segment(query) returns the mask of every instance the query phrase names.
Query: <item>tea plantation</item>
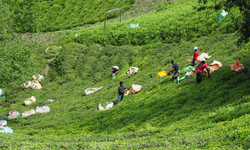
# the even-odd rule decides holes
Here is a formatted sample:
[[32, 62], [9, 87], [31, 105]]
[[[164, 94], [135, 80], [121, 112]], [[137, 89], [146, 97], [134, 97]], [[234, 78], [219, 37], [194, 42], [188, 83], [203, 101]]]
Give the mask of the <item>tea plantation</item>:
[[[26, 117], [19, 116], [18, 118], [8, 120], [8, 124], [15, 132], [11, 134], [0, 134], [0, 149], [165, 149], [250, 149], [250, 61], [250, 43], [237, 44], [240, 38], [237, 33], [242, 15], [237, 7], [232, 8], [226, 17], [218, 22], [218, 17], [223, 7], [219, 9], [213, 9], [221, 1], [203, 4], [190, 0], [181, 0], [177, 2], [160, 2], [158, 11], [137, 17], [124, 20], [120, 23], [119, 18], [114, 19], [114, 23], [109, 21], [104, 31], [103, 24], [87, 25], [68, 30], [63, 30], [55, 32], [12, 34], [12, 38], [0, 41], [1, 87], [5, 93], [5, 98], [0, 99], [0, 116], [6, 115], [12, 110], [16, 110], [21, 113], [34, 109], [41, 103], [49, 103], [50, 113], [36, 114]], [[170, 60], [175, 60], [181, 71], [179, 78], [183, 77], [188, 70], [183, 69], [191, 64], [186, 62], [193, 54], [193, 49], [196, 45], [202, 53], [208, 53], [211, 58], [206, 61], [208, 65], [215, 60], [221, 62], [223, 66], [211, 74], [211, 79], [204, 74], [201, 84], [196, 84], [196, 75], [189, 76], [178, 84], [176, 80], [171, 80], [172, 76], [158, 77], [157, 73], [164, 70], [169, 71], [173, 68]], [[103, 111], [97, 110], [100, 102], [104, 107], [110, 102], [116, 101], [118, 96], [117, 91], [120, 81], [124, 82], [125, 87], [137, 84], [142, 86], [141, 91], [124, 97], [124, 99], [110, 109]], [[25, 81], [31, 80], [34, 74], [44, 74], [44, 79], [41, 83], [43, 89], [37, 90], [20, 88]], [[240, 72], [233, 71], [226, 65], [233, 64], [236, 59], [246, 67]], [[67, 11], [62, 6], [70, 3], [67, 1], [40, 1], [39, 3], [53, 3], [61, 6], [58, 11]], [[57, 22], [55, 18], [50, 28], [56, 30], [62, 25], [71, 25], [67, 21]], [[100, 90], [90, 95], [84, 95], [84, 89], [96, 87], [104, 87]], [[111, 79], [111, 68], [116, 65], [121, 69], [115, 79]], [[28, 106], [24, 106], [24, 100], [34, 95], [38, 101]], [[125, 72], [131, 67], [139, 67], [139, 72], [130, 75]], [[134, 1], [117, 1], [117, 7], [122, 7], [129, 2], [131, 6]], [[54, 48], [50, 51], [59, 55], [54, 56], [46, 54], [45, 50], [49, 45]], [[130, 28], [129, 23], [139, 23], [139, 28]], [[105, 11], [114, 8], [109, 5], [104, 5]], [[50, 68], [47, 75], [45, 75], [45, 68], [47, 64]], [[60, 12], [54, 17], [67, 16]], [[198, 11], [200, 6], [210, 8]], [[94, 12], [86, 10], [89, 16]], [[47, 99], [55, 99], [51, 104]], [[83, 25], [84, 20], [80, 23], [74, 26]], [[49, 14], [43, 13], [44, 19]], [[85, 7], [92, 10], [91, 6]], [[79, 7], [76, 3], [73, 7]], [[99, 19], [104, 16], [100, 14]], [[91, 18], [86, 16], [86, 20]]]

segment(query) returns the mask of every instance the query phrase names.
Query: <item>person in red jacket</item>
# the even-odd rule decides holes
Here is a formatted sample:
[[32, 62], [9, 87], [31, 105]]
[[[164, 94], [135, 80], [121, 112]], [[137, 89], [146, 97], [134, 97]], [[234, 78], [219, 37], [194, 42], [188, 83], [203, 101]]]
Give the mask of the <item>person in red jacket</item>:
[[200, 63], [196, 69], [197, 71], [196, 75], [197, 79], [197, 83], [200, 83], [202, 81], [202, 77], [204, 68], [206, 68], [206, 69], [208, 73], [208, 77], [210, 78], [209, 70], [207, 64], [206, 65], [205, 60], [203, 57], [200, 62]]
[[199, 53], [199, 51], [197, 47], [194, 47], [194, 52], [195, 50], [193, 57], [193, 66], [197, 65], [196, 64], [195, 61], [197, 60]]

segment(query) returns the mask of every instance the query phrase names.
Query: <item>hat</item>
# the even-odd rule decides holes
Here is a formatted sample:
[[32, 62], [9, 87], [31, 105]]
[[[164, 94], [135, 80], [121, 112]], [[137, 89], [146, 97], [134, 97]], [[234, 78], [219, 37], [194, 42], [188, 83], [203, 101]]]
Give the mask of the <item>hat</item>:
[[201, 58], [200, 62], [201, 61], [205, 61], [205, 58]]
[[194, 50], [197, 50], [199, 48], [195, 47], [194, 46]]

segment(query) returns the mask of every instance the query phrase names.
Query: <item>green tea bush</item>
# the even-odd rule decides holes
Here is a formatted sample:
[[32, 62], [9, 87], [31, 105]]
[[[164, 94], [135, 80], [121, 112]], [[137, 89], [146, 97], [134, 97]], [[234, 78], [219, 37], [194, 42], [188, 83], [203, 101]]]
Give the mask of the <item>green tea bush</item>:
[[0, 0], [0, 23], [1, 21], [0, 28], [0, 42], [4, 40], [6, 40], [6, 39], [11, 37], [10, 35], [12, 31], [12, 29], [10, 25], [11, 24], [13, 23], [12, 20], [13, 22], [12, 18], [12, 14], [10, 12], [10, 7], [7, 2], [7, 1], [2, 0], [1, 2]]
[[[50, 113], [39, 114], [8, 120], [8, 126], [14, 129], [14, 134], [0, 134], [0, 149], [140, 149], [144, 148], [155, 149], [249, 149], [249, 135], [250, 103], [249, 88], [250, 82], [249, 43], [236, 46], [236, 41], [240, 38], [233, 34], [215, 34], [231, 32], [220, 28], [219, 24], [227, 29], [232, 27], [230, 18], [223, 18], [220, 24], [207, 17], [209, 28], [202, 16], [205, 12], [209, 14], [210, 10], [199, 11], [183, 8], [186, 13], [192, 12], [193, 16], [187, 19], [199, 20], [194, 24], [187, 24], [171, 13], [172, 11], [185, 16], [182, 12], [178, 12], [174, 8], [192, 1], [183, 1], [183, 3], [177, 3], [166, 6], [167, 9], [154, 14], [144, 16], [145, 22], [154, 26], [141, 25], [137, 30], [125, 27], [131, 31], [128, 35], [124, 30], [119, 31], [115, 30], [127, 25], [133, 21], [129, 20], [124, 24], [120, 23], [108, 24], [107, 30], [101, 30], [102, 26], [86, 27], [81, 38], [75, 38], [75, 31], [65, 31], [35, 35], [26, 34], [8, 41], [4, 41], [0, 47], [1, 59], [1, 87], [7, 96], [0, 100], [0, 115], [2, 116], [13, 110], [17, 110], [21, 113], [35, 108], [42, 103], [46, 103], [49, 98], [55, 101], [46, 105], [50, 107]], [[213, 57], [205, 61], [209, 64], [216, 60], [222, 63], [223, 67], [212, 73], [210, 79], [204, 74], [202, 84], [195, 84], [196, 76], [190, 76], [178, 84], [175, 80], [171, 80], [172, 76], [158, 77], [157, 73], [164, 70], [168, 71], [172, 69], [171, 60], [175, 60], [181, 71], [179, 77], [186, 75], [184, 70], [189, 64], [185, 61], [192, 57], [195, 45], [199, 48], [200, 53], [206, 52]], [[96, 109], [100, 103], [104, 106], [117, 100], [117, 89], [120, 81], [124, 81], [124, 85], [129, 87], [133, 84], [143, 85], [141, 91], [127, 96], [111, 109], [104, 111]], [[48, 64], [51, 68], [42, 83], [43, 88], [39, 90], [27, 89], [21, 89], [21, 85], [24, 81], [31, 80], [33, 74], [44, 74], [43, 68]], [[48, 61], [44, 52], [48, 45], [59, 45], [63, 47], [54, 59]], [[246, 68], [241, 72], [232, 71], [227, 65], [233, 63], [237, 58]], [[84, 95], [84, 89], [103, 86], [102, 89], [88, 96]], [[115, 79], [111, 79], [111, 68], [115, 64], [121, 69]], [[36, 97], [37, 101], [29, 106], [24, 106], [23, 101], [32, 95]], [[153, 25], [153, 20], [157, 20], [157, 16], [164, 24], [167, 19], [170, 31], [162, 25]], [[126, 71], [131, 67], [139, 67], [139, 72], [126, 76]], [[67, 35], [62, 41], [58, 42], [59, 36]], [[215, 21], [219, 12], [213, 12]], [[70, 1], [74, 6], [79, 2]], [[111, 36], [103, 35], [112, 31]], [[63, 1], [55, 1], [59, 6]], [[200, 36], [208, 32], [210, 36]], [[115, 46], [108, 43], [120, 43]], [[110, 5], [116, 1], [110, 1]], [[139, 22], [143, 18], [138, 17]], [[185, 24], [188, 28], [182, 28]], [[129, 45], [124, 44], [128, 41]]]
[[[63, 38], [61, 44], [73, 41], [77, 42], [81, 44], [88, 45], [98, 43], [102, 45], [107, 45], [109, 44], [118, 46], [125, 45], [144, 45], [158, 42], [169, 43], [178, 43], [182, 40], [195, 42], [199, 38], [203, 36], [212, 35], [222, 33], [232, 33], [238, 30], [238, 26], [239, 22], [233, 21], [236, 19], [240, 20], [242, 17], [238, 8], [235, 8], [230, 11], [228, 16], [224, 18], [218, 23], [218, 17], [220, 14], [220, 12], [213, 9], [210, 9], [202, 11], [198, 11], [192, 8], [198, 4], [196, 2], [186, 0], [177, 6], [173, 5], [169, 5], [166, 10], [144, 16], [137, 17], [136, 19], [129, 19], [120, 23], [116, 23], [108, 24], [104, 31], [103, 26], [99, 26], [90, 31], [86, 29], [81, 30], [79, 36], [75, 37], [75, 33]], [[129, 25], [131, 23], [139, 23], [139, 28], [130, 29]]]
[[[36, 3], [36, 7], [40, 8], [39, 9], [38, 13], [42, 16], [38, 23], [39, 23], [39, 27], [40, 31], [53, 31], [72, 28], [72, 27], [81, 26], [85, 24], [91, 24], [102, 21], [105, 19], [105, 12], [112, 9], [119, 8], [123, 8], [123, 11], [125, 11], [131, 7], [134, 3], [134, 0], [130, 0], [120, 1], [122, 0], [114, 1], [99, 1], [101, 0], [95, 1], [85, 0], [81, 0], [75, 1], [77, 0], [56, 1], [50, 2], [52, 1], [47, 1], [43, 0], [43, 1]], [[107, 18], [109, 19], [112, 18], [117, 17], [117, 15], [110, 13]]]
[[136, 56], [136, 52], [138, 51], [138, 47], [131, 47], [121, 48], [113, 46], [100, 47], [95, 45], [95, 46], [88, 47], [80, 44], [74, 43], [70, 43], [64, 46], [61, 50], [59, 54], [50, 64], [55, 72], [50, 77], [55, 80], [58, 75], [64, 78], [65, 74], [71, 73], [73, 76], [78, 77], [84, 80], [89, 80], [94, 79], [92, 80], [96, 82], [100, 82], [102, 78], [110, 77], [111, 73], [111, 69], [113, 65], [117, 65], [121, 68], [124, 68], [128, 66], [133, 63], [133, 57]]

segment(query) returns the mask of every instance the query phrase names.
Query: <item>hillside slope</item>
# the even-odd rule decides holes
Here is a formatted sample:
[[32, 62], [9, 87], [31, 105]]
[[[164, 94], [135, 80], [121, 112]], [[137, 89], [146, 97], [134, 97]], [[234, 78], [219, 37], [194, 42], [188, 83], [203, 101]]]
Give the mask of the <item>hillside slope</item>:
[[[45, 114], [35, 114], [25, 118], [19, 117], [8, 121], [8, 126], [14, 129], [14, 134], [0, 134], [0, 138], [4, 139], [0, 144], [0, 149], [141, 149], [145, 148], [154, 149], [249, 149], [250, 94], [249, 90], [250, 80], [249, 53], [250, 43], [243, 44], [237, 47], [235, 44], [238, 39], [235, 33], [235, 28], [232, 16], [238, 16], [237, 8], [235, 11], [221, 22], [213, 21], [211, 32], [203, 33], [195, 30], [189, 32], [190, 35], [194, 34], [193, 38], [187, 39], [188, 35], [178, 36], [177, 33], [165, 34], [165, 39], [177, 38], [177, 40], [166, 41], [159, 38], [160, 33], [165, 32], [163, 24], [158, 30], [159, 35], [141, 38], [133, 37], [139, 33], [152, 33], [157, 29], [145, 25], [129, 32], [124, 31], [118, 32], [122, 27], [126, 27], [134, 18], [129, 19], [121, 23], [116, 22], [107, 26], [107, 30], [101, 30], [102, 26], [97, 25], [83, 29], [68, 30], [52, 33], [17, 36], [13, 41], [1, 44], [2, 60], [2, 74], [7, 73], [1, 79], [2, 88], [6, 94], [5, 98], [0, 100], [0, 116], [6, 115], [10, 110], [17, 110], [21, 113], [33, 109], [38, 105], [45, 102], [49, 99], [54, 99], [53, 103], [47, 104], [51, 111]], [[183, 70], [189, 65], [186, 60], [192, 57], [195, 45], [199, 48], [200, 53], [207, 53], [212, 57], [206, 61], [208, 65], [215, 60], [222, 62], [223, 67], [211, 74], [211, 80], [204, 75], [204, 79], [201, 84], [195, 84], [197, 76], [190, 76], [178, 84], [176, 80], [171, 81], [172, 76], [158, 77], [157, 72], [164, 70], [169, 71], [172, 67], [170, 61], [175, 60], [181, 71], [179, 77], [183, 77], [187, 71]], [[198, 11], [192, 9], [196, 4], [189, 0], [167, 6], [169, 9], [136, 18], [139, 21], [145, 20], [145, 24], [156, 21], [165, 13], [170, 15], [168, 21], [178, 20], [175, 14], [170, 12], [188, 3], [193, 4], [182, 9], [203, 17], [210, 12], [214, 16], [219, 13], [213, 10]], [[111, 109], [104, 111], [97, 110], [99, 104], [106, 105], [117, 100], [117, 89], [119, 85], [119, 81], [123, 81], [125, 86], [129, 87], [133, 84], [143, 85], [139, 93], [129, 95]], [[44, 68], [48, 63], [50, 67], [49, 73], [42, 82], [42, 90], [21, 89], [21, 83], [31, 79], [33, 74], [44, 74]], [[51, 61], [51, 57], [44, 53], [48, 45], [63, 46], [58, 55]], [[237, 58], [245, 67], [244, 71], [240, 72], [233, 71], [226, 65], [234, 63]], [[84, 89], [93, 87], [102, 87], [104, 88], [88, 96], [84, 96]], [[112, 65], [118, 65], [121, 69], [115, 79], [111, 79], [111, 69]], [[28, 106], [23, 106], [23, 101], [32, 95], [37, 98], [37, 102]], [[140, 68], [136, 74], [126, 75], [127, 69], [134, 66]], [[132, 43], [122, 41], [122, 36], [126, 37], [128, 35], [127, 41], [137, 41]], [[80, 32], [85, 34], [78, 37], [74, 35]], [[193, 16], [188, 15], [186, 20], [192, 20]], [[203, 22], [204, 28], [209, 28], [205, 21]], [[180, 26], [180, 30], [185, 30], [185, 26]], [[223, 30], [224, 26], [233, 30]], [[110, 37], [110, 32], [117, 32]], [[15, 54], [17, 48], [20, 55]]]

